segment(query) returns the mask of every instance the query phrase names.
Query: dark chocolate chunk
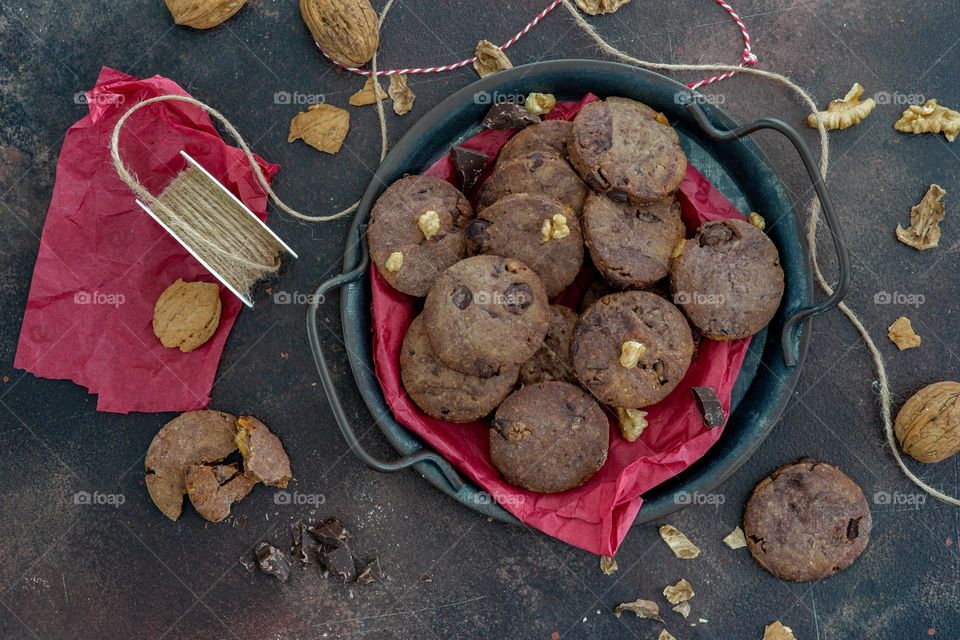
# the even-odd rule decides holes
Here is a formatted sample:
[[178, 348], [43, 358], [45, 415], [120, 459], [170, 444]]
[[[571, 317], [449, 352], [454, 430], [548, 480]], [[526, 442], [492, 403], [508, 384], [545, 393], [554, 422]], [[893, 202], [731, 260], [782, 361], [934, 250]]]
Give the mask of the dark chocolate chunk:
[[460, 146], [454, 146], [451, 151], [451, 159], [455, 169], [461, 177], [461, 190], [466, 193], [473, 188], [486, 167], [489, 157], [486, 153]]
[[534, 115], [528, 112], [522, 105], [511, 103], [503, 103], [492, 106], [481, 124], [488, 129], [519, 129], [540, 122], [539, 116]]
[[307, 530], [320, 544], [330, 547], [338, 547], [345, 544], [350, 538], [348, 530], [335, 518], [330, 518], [318, 525], [311, 526]]
[[257, 562], [256, 558], [252, 555], [248, 553], [240, 557], [239, 560], [240, 564], [249, 572], [253, 572], [257, 567]]
[[354, 561], [351, 551], [346, 544], [342, 545], [322, 553], [320, 557], [323, 565], [328, 571], [341, 577], [346, 582], [354, 581], [357, 577], [356, 567]]
[[265, 573], [276, 577], [284, 583], [289, 579], [291, 565], [281, 550], [266, 542], [262, 542], [257, 545], [255, 550], [258, 564], [261, 571]]
[[374, 559], [367, 563], [358, 575], [355, 581], [360, 584], [368, 584], [380, 581], [383, 577], [383, 573], [379, 562], [379, 558], [375, 557]]
[[301, 563], [305, 564], [310, 561], [309, 546], [305, 544], [304, 533], [308, 529], [308, 525], [299, 520], [291, 524], [291, 535], [292, 539], [291, 550], [291, 555], [293, 559]]
[[421, 583], [432, 583], [433, 579], [432, 575], [427, 573], [421, 574], [421, 575], [419, 579]]
[[706, 426], [711, 428], [720, 426], [724, 424], [725, 420], [724, 412], [717, 395], [714, 389], [710, 387], [691, 387], [692, 391]]

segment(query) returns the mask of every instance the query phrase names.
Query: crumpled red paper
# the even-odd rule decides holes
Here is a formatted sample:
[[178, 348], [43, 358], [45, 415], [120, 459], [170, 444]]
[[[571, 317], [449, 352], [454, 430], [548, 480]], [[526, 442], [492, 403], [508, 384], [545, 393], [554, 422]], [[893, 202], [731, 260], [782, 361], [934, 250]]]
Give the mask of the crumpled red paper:
[[[729, 342], [702, 340], [688, 373], [670, 396], [648, 409], [648, 427], [637, 441], [631, 444], [621, 437], [616, 423], [611, 419], [609, 457], [599, 472], [582, 486], [559, 494], [538, 494], [509, 486], [490, 463], [488, 426], [484, 421], [458, 425], [436, 420], [422, 413], [405, 393], [400, 379], [399, 356], [406, 329], [421, 309], [420, 300], [393, 290], [373, 267], [371, 271], [375, 365], [383, 393], [397, 421], [412, 430], [522, 522], [566, 542], [596, 554], [613, 556], [641, 508], [643, 493], [679, 473], [706, 453], [722, 434], [723, 428], [706, 429], [690, 389], [694, 386], [711, 386], [716, 390], [725, 412], [729, 413], [731, 391], [747, 351], [751, 339]], [[691, 165], [677, 195], [689, 232], [710, 220], [744, 216]], [[464, 146], [485, 152], [492, 158], [514, 132], [486, 130], [465, 142]], [[557, 299], [576, 309], [595, 272], [586, 268], [577, 281]], [[547, 117], [572, 119], [582, 105], [597, 98], [589, 95], [579, 103], [561, 103]], [[451, 161], [447, 155], [424, 172], [457, 183]]]
[[[98, 395], [97, 410], [122, 413], [194, 410], [207, 405], [224, 343], [243, 303], [221, 286], [222, 313], [218, 330], [208, 342], [189, 354], [163, 347], [152, 331], [153, 306], [162, 291], [177, 279], [215, 281], [211, 275], [136, 204], [132, 191], [118, 178], [109, 156], [109, 139], [117, 119], [135, 103], [163, 94], [189, 95], [173, 81], [157, 76], [142, 80], [104, 67], [94, 88], [86, 93], [90, 113], [69, 129], [61, 150], [52, 200], [47, 214], [20, 335], [14, 366], [47, 378], [72, 380]], [[186, 165], [178, 152], [186, 151], [264, 220], [267, 200], [241, 150], [226, 145], [203, 110], [185, 103], [163, 102], [140, 110], [126, 123], [120, 139], [121, 158], [146, 187], [157, 195]], [[280, 167], [257, 159], [267, 178], [272, 177]]]

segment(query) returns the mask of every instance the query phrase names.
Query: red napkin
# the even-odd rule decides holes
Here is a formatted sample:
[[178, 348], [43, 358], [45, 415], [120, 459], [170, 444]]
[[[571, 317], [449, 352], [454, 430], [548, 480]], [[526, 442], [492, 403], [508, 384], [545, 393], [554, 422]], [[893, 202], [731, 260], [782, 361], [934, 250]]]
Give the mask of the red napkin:
[[[705, 454], [721, 435], [723, 428], [706, 429], [690, 390], [691, 386], [711, 386], [716, 390], [725, 411], [729, 412], [731, 391], [749, 346], [750, 339], [724, 343], [702, 339], [696, 357], [683, 381], [666, 399], [647, 409], [649, 426], [635, 443], [626, 442], [611, 419], [609, 458], [599, 472], [582, 486], [559, 494], [538, 494], [509, 486], [490, 462], [488, 424], [481, 422], [458, 425], [440, 421], [423, 414], [407, 396], [400, 380], [399, 357], [402, 341], [409, 323], [420, 311], [419, 300], [393, 290], [375, 269], [371, 269], [374, 334], [374, 361], [383, 393], [397, 421], [409, 428], [523, 522], [561, 540], [596, 554], [614, 555], [641, 507], [643, 493], [680, 472]], [[705, 221], [743, 216], [691, 165], [678, 194], [687, 230], [692, 232]], [[464, 146], [486, 152], [492, 159], [514, 132], [487, 130], [466, 141]], [[561, 298], [575, 307], [592, 275], [587, 269]], [[572, 119], [582, 105], [597, 98], [589, 95], [579, 103], [559, 103], [548, 118]], [[457, 183], [449, 157], [444, 157], [424, 172]]]
[[[86, 94], [90, 113], [69, 129], [61, 151], [52, 201], [46, 218], [14, 364], [41, 377], [72, 380], [98, 395], [97, 410], [122, 413], [194, 410], [207, 405], [222, 349], [242, 303], [221, 286], [222, 315], [217, 333], [205, 344], [189, 354], [163, 347], [152, 331], [153, 306], [160, 293], [176, 279], [214, 281], [213, 277], [135, 203], [134, 195], [118, 177], [109, 156], [109, 139], [117, 119], [135, 103], [163, 94], [189, 95], [173, 81], [157, 76], [143, 80], [104, 67], [94, 88]], [[120, 138], [121, 158], [146, 187], [157, 195], [186, 165], [178, 151], [186, 151], [264, 220], [267, 200], [241, 150], [226, 145], [202, 109], [185, 103], [163, 102], [140, 110], [126, 124]], [[280, 168], [257, 158], [268, 180]]]

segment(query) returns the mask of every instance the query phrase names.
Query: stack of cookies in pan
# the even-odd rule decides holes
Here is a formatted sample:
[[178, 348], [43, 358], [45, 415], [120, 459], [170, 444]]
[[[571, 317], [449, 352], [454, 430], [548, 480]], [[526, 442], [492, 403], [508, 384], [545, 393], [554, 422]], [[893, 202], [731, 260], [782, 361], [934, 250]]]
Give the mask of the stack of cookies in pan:
[[[760, 229], [745, 220], [724, 220], [703, 224], [689, 239], [675, 195], [688, 169], [677, 134], [662, 114], [639, 102], [613, 97], [584, 105], [573, 121], [545, 121], [522, 128], [501, 150], [491, 174], [477, 189], [473, 204], [450, 183], [431, 176], [407, 176], [388, 187], [372, 209], [368, 236], [371, 258], [386, 281], [399, 291], [425, 299], [422, 313], [411, 323], [403, 343], [400, 363], [403, 386], [419, 408], [434, 418], [457, 424], [490, 417], [490, 459], [508, 483], [536, 492], [560, 492], [581, 485], [605, 464], [609, 442], [608, 412], [619, 416], [623, 437], [635, 441], [642, 429], [642, 409], [658, 403], [674, 390], [688, 370], [699, 338], [731, 341], [753, 335], [773, 319], [783, 293], [783, 276], [776, 247]], [[588, 259], [602, 277], [588, 292], [580, 312], [549, 302], [573, 284]]]

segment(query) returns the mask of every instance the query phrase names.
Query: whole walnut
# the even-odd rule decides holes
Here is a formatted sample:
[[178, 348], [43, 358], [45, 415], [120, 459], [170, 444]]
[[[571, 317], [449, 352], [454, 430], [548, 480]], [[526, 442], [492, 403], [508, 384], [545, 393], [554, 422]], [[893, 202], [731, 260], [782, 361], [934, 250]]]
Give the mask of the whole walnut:
[[221, 313], [221, 304], [218, 284], [203, 282], [188, 282], [178, 279], [161, 294], [156, 303], [152, 325], [155, 334], [166, 348], [178, 348], [184, 353], [189, 352], [203, 345], [215, 332], [218, 326]]
[[300, 0], [300, 8], [303, 19], [316, 43], [331, 57], [338, 62], [353, 67], [359, 67], [370, 61], [376, 52], [379, 45], [378, 17], [369, 0]]
[[198, 29], [207, 29], [217, 26], [231, 17], [245, 5], [246, 0], [165, 0], [168, 9], [173, 17], [176, 24], [192, 27]]
[[895, 420], [895, 433], [904, 452], [921, 462], [932, 463], [941, 461], [960, 451], [960, 383], [949, 381], [943, 381], [926, 386], [910, 398], [902, 407]]

